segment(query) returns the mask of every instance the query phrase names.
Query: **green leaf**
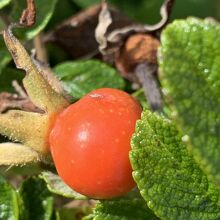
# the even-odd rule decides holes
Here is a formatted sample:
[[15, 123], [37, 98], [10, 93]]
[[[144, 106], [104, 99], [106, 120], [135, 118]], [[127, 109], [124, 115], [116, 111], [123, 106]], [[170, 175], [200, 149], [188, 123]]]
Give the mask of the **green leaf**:
[[0, 9], [4, 7], [5, 6], [10, 3], [11, 0], [1, 0], [0, 3]]
[[38, 220], [50, 220], [53, 213], [53, 198], [51, 194], [48, 190], [45, 182], [41, 179], [34, 177], [32, 177], [23, 182], [23, 183], [20, 189], [19, 188], [19, 192], [23, 201], [26, 212], [25, 215], [26, 213], [25, 219]]
[[2, 38], [0, 40], [0, 76], [2, 72], [2, 71], [5, 66], [7, 66], [7, 65], [11, 60], [12, 59], [9, 53], [6, 48], [6, 47]]
[[[36, 10], [36, 22], [33, 26], [33, 27], [26, 29], [18, 30], [18, 34], [23, 36], [23, 37], [27, 39], [31, 39], [37, 35], [38, 33], [44, 29], [50, 20], [53, 14], [57, 0], [51, 0], [48, 2], [47, 2], [44, 0], [35, 0]], [[27, 7], [26, 2], [26, 0], [20, 0], [18, 1], [13, 1], [13, 6], [12, 11], [10, 15], [13, 22], [18, 22], [23, 10]]]
[[65, 89], [69, 94], [76, 98], [80, 98], [89, 92], [95, 89], [104, 87], [113, 88], [123, 89], [125, 85], [124, 81], [119, 75], [116, 70], [109, 66], [97, 60], [88, 60], [84, 61], [67, 62], [57, 65], [54, 69], [55, 72], [62, 82]]
[[[142, 219], [149, 220], [156, 220], [158, 219], [154, 214], [147, 206], [145, 201], [139, 196], [133, 197], [134, 198], [127, 196], [129, 197], [123, 197], [118, 199], [101, 201], [97, 205], [94, 211], [94, 220], [144, 220]], [[89, 220], [89, 215], [88, 218]]]
[[[124, 14], [131, 18], [144, 23], [150, 24], [154, 24], [158, 22], [161, 18], [159, 13], [161, 5], [163, 4], [164, 0], [139, 0], [137, 5], [137, 0], [109, 0], [108, 2], [113, 5], [117, 8]], [[185, 0], [183, 1], [175, 1], [174, 8], [171, 15], [171, 19], [181, 18], [185, 18], [192, 15], [205, 18], [206, 17], [213, 17], [220, 20], [220, 15], [219, 0]], [[98, 0], [71, 0], [76, 3], [81, 7], [85, 8], [90, 6], [93, 4], [97, 4], [101, 2]]]
[[10, 220], [8, 219], [18, 220], [19, 218], [19, 205], [18, 196], [16, 192], [12, 187], [12, 186], [8, 184], [6, 180], [0, 175], [0, 219], [3, 220]]
[[176, 128], [170, 121], [148, 111], [144, 111], [141, 118], [136, 125], [136, 130], [131, 142], [132, 148], [130, 155], [131, 164], [134, 171], [133, 176], [143, 197], [147, 202], [148, 206], [152, 209], [157, 216], [164, 220], [191, 220], [200, 219], [209, 220], [220, 219], [220, 192], [213, 183], [209, 181], [207, 177], [202, 171], [191, 155], [182, 141], [181, 137]]
[[174, 116], [183, 133], [187, 135], [185, 137], [197, 160], [205, 172], [211, 175], [220, 185], [220, 162], [219, 164], [220, 153], [220, 82], [220, 25], [212, 21], [208, 20], [203, 21], [195, 18], [189, 18], [191, 19], [175, 21], [164, 30], [162, 36], [162, 46], [160, 50], [160, 69], [162, 73], [161, 81], [167, 95], [172, 101], [172, 111], [171, 116]]
[[13, 80], [17, 80], [17, 82], [21, 84], [22, 80], [23, 76], [24, 78], [24, 73], [21, 71], [16, 69], [10, 68], [5, 68], [4, 70], [3, 68], [2, 74], [0, 76], [0, 92], [15, 92], [13, 86], [12, 87], [12, 82]]
[[69, 198], [72, 198], [80, 200], [83, 199], [87, 199], [87, 197], [78, 193], [73, 190], [67, 185], [65, 184], [59, 176], [49, 171], [43, 171], [40, 176], [47, 184], [48, 189], [53, 193]]
[[[56, 5], [52, 16], [46, 28], [46, 31], [50, 31], [52, 29], [57, 25], [58, 25], [65, 20], [72, 16], [77, 12], [78, 8], [71, 0], [67, 0], [63, 1], [58, 0]], [[51, 61], [51, 58], [50, 59]]]

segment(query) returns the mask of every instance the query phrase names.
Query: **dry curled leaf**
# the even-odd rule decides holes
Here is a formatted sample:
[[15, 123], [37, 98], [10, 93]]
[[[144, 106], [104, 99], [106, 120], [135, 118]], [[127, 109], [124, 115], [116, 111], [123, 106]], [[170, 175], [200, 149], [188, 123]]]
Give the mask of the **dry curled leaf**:
[[[99, 14], [101, 10], [101, 4], [92, 6], [86, 9], [71, 17], [67, 20], [61, 24], [56, 27], [55, 29], [44, 36], [44, 42], [52, 42], [61, 47], [66, 51], [74, 58], [91, 57], [99, 53], [98, 44], [95, 38], [95, 30], [98, 24], [98, 20]], [[112, 21], [108, 31], [112, 31], [113, 29], [118, 28], [124, 27], [133, 23], [130, 19], [123, 15], [117, 10], [111, 7], [109, 9], [111, 13]]]
[[[111, 31], [109, 31], [109, 27], [111, 24], [111, 19], [112, 21], [111, 15], [112, 17], [111, 12], [106, 2], [103, 2], [102, 7], [102, 9], [99, 16], [99, 22], [96, 29], [96, 39], [99, 43], [99, 49], [102, 54], [106, 57], [106, 60], [110, 60], [114, 59], [115, 53], [116, 55], [120, 48], [124, 43], [125, 39], [131, 35], [139, 33], [154, 33], [162, 29], [167, 23], [169, 19], [171, 11], [173, 5], [175, 0], [165, 0], [164, 4], [162, 5], [160, 10], [161, 18], [161, 19], [157, 24], [153, 25], [148, 25], [136, 24], [128, 25], [124, 27], [120, 28], [116, 28]], [[106, 30], [106, 32], [103, 31]]]
[[26, 27], [30, 27], [33, 26], [36, 20], [36, 9], [35, 5], [34, 0], [27, 0], [27, 8], [23, 10], [21, 17], [20, 16], [19, 24]]

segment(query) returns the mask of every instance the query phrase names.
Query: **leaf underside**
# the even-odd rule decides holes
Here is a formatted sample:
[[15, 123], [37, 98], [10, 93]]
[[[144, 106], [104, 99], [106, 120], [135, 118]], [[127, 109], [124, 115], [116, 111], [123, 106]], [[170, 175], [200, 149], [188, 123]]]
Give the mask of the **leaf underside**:
[[43, 180], [44, 179], [47, 184], [47, 188], [48, 188], [50, 192], [63, 196], [68, 198], [72, 198], [80, 200], [85, 200], [87, 197], [78, 193], [73, 190], [67, 185], [65, 184], [59, 176], [49, 171], [43, 171], [40, 176]]

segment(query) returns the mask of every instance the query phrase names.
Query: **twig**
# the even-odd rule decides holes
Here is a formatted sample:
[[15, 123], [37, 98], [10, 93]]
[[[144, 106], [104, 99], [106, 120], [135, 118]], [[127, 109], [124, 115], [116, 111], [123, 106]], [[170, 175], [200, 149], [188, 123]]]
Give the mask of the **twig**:
[[7, 110], [12, 109], [18, 109], [26, 111], [34, 112], [43, 113], [43, 111], [36, 107], [30, 100], [30, 99], [20, 97], [16, 94], [12, 94], [4, 92], [0, 93], [0, 113], [6, 112]]
[[48, 58], [46, 49], [44, 44], [43, 40], [42, 36], [43, 37], [41, 33], [39, 33], [34, 39], [33, 41], [35, 50], [36, 50], [36, 59], [40, 61], [40, 62], [47, 63], [48, 63]]
[[139, 80], [143, 87], [145, 95], [153, 111], [161, 111], [162, 109], [162, 101], [160, 91], [157, 84], [154, 74], [155, 73], [157, 69], [157, 65], [153, 64], [142, 63], [137, 65], [134, 71], [135, 74]]
[[17, 93], [21, 96], [19, 97], [26, 99], [24, 98], [28, 98], [28, 96], [24, 90], [18, 83], [16, 80], [13, 80], [12, 83], [12, 85]]

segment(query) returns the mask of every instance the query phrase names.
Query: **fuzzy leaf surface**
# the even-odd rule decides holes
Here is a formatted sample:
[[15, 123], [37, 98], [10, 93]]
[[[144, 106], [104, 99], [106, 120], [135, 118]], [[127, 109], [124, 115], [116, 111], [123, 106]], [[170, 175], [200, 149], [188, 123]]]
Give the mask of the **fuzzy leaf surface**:
[[164, 220], [193, 220], [197, 219], [204, 220], [209, 220], [220, 219], [220, 204], [219, 200], [220, 196], [220, 192], [213, 183], [209, 181], [207, 177], [199, 167], [191, 155], [182, 141], [181, 136], [174, 125], [169, 120], [148, 111], [144, 111], [141, 118], [136, 125], [136, 130], [131, 142], [132, 148], [130, 155], [131, 162], [133, 170], [134, 170], [133, 175], [141, 194], [146, 201], [148, 205], [154, 212], [158, 216]]
[[87, 60], [85, 61], [66, 62], [55, 66], [54, 70], [59, 79], [61, 80], [66, 91], [75, 98], [80, 98], [89, 92], [96, 89], [101, 88], [107, 87], [108, 88], [112, 88], [123, 89], [125, 85], [123, 79], [119, 75], [115, 69], [97, 60]]
[[161, 40], [162, 45], [160, 51], [160, 68], [162, 76], [161, 80], [164, 90], [171, 101], [172, 110], [171, 114], [174, 118], [184, 134], [186, 134], [190, 148], [204, 171], [208, 174], [220, 185], [220, 162], [219, 164], [220, 153], [220, 81], [220, 24], [211, 20], [201, 20], [194, 18], [190, 18], [186, 20], [178, 20], [169, 25], [163, 32]]
[[155, 216], [153, 212], [148, 208], [146, 203], [141, 196], [137, 196], [133, 197], [127, 196], [129, 197], [124, 197], [117, 199], [112, 200], [100, 201], [96, 206], [94, 213], [93, 219], [96, 220], [144, 220], [142, 219], [149, 220], [155, 220], [160, 219]]

